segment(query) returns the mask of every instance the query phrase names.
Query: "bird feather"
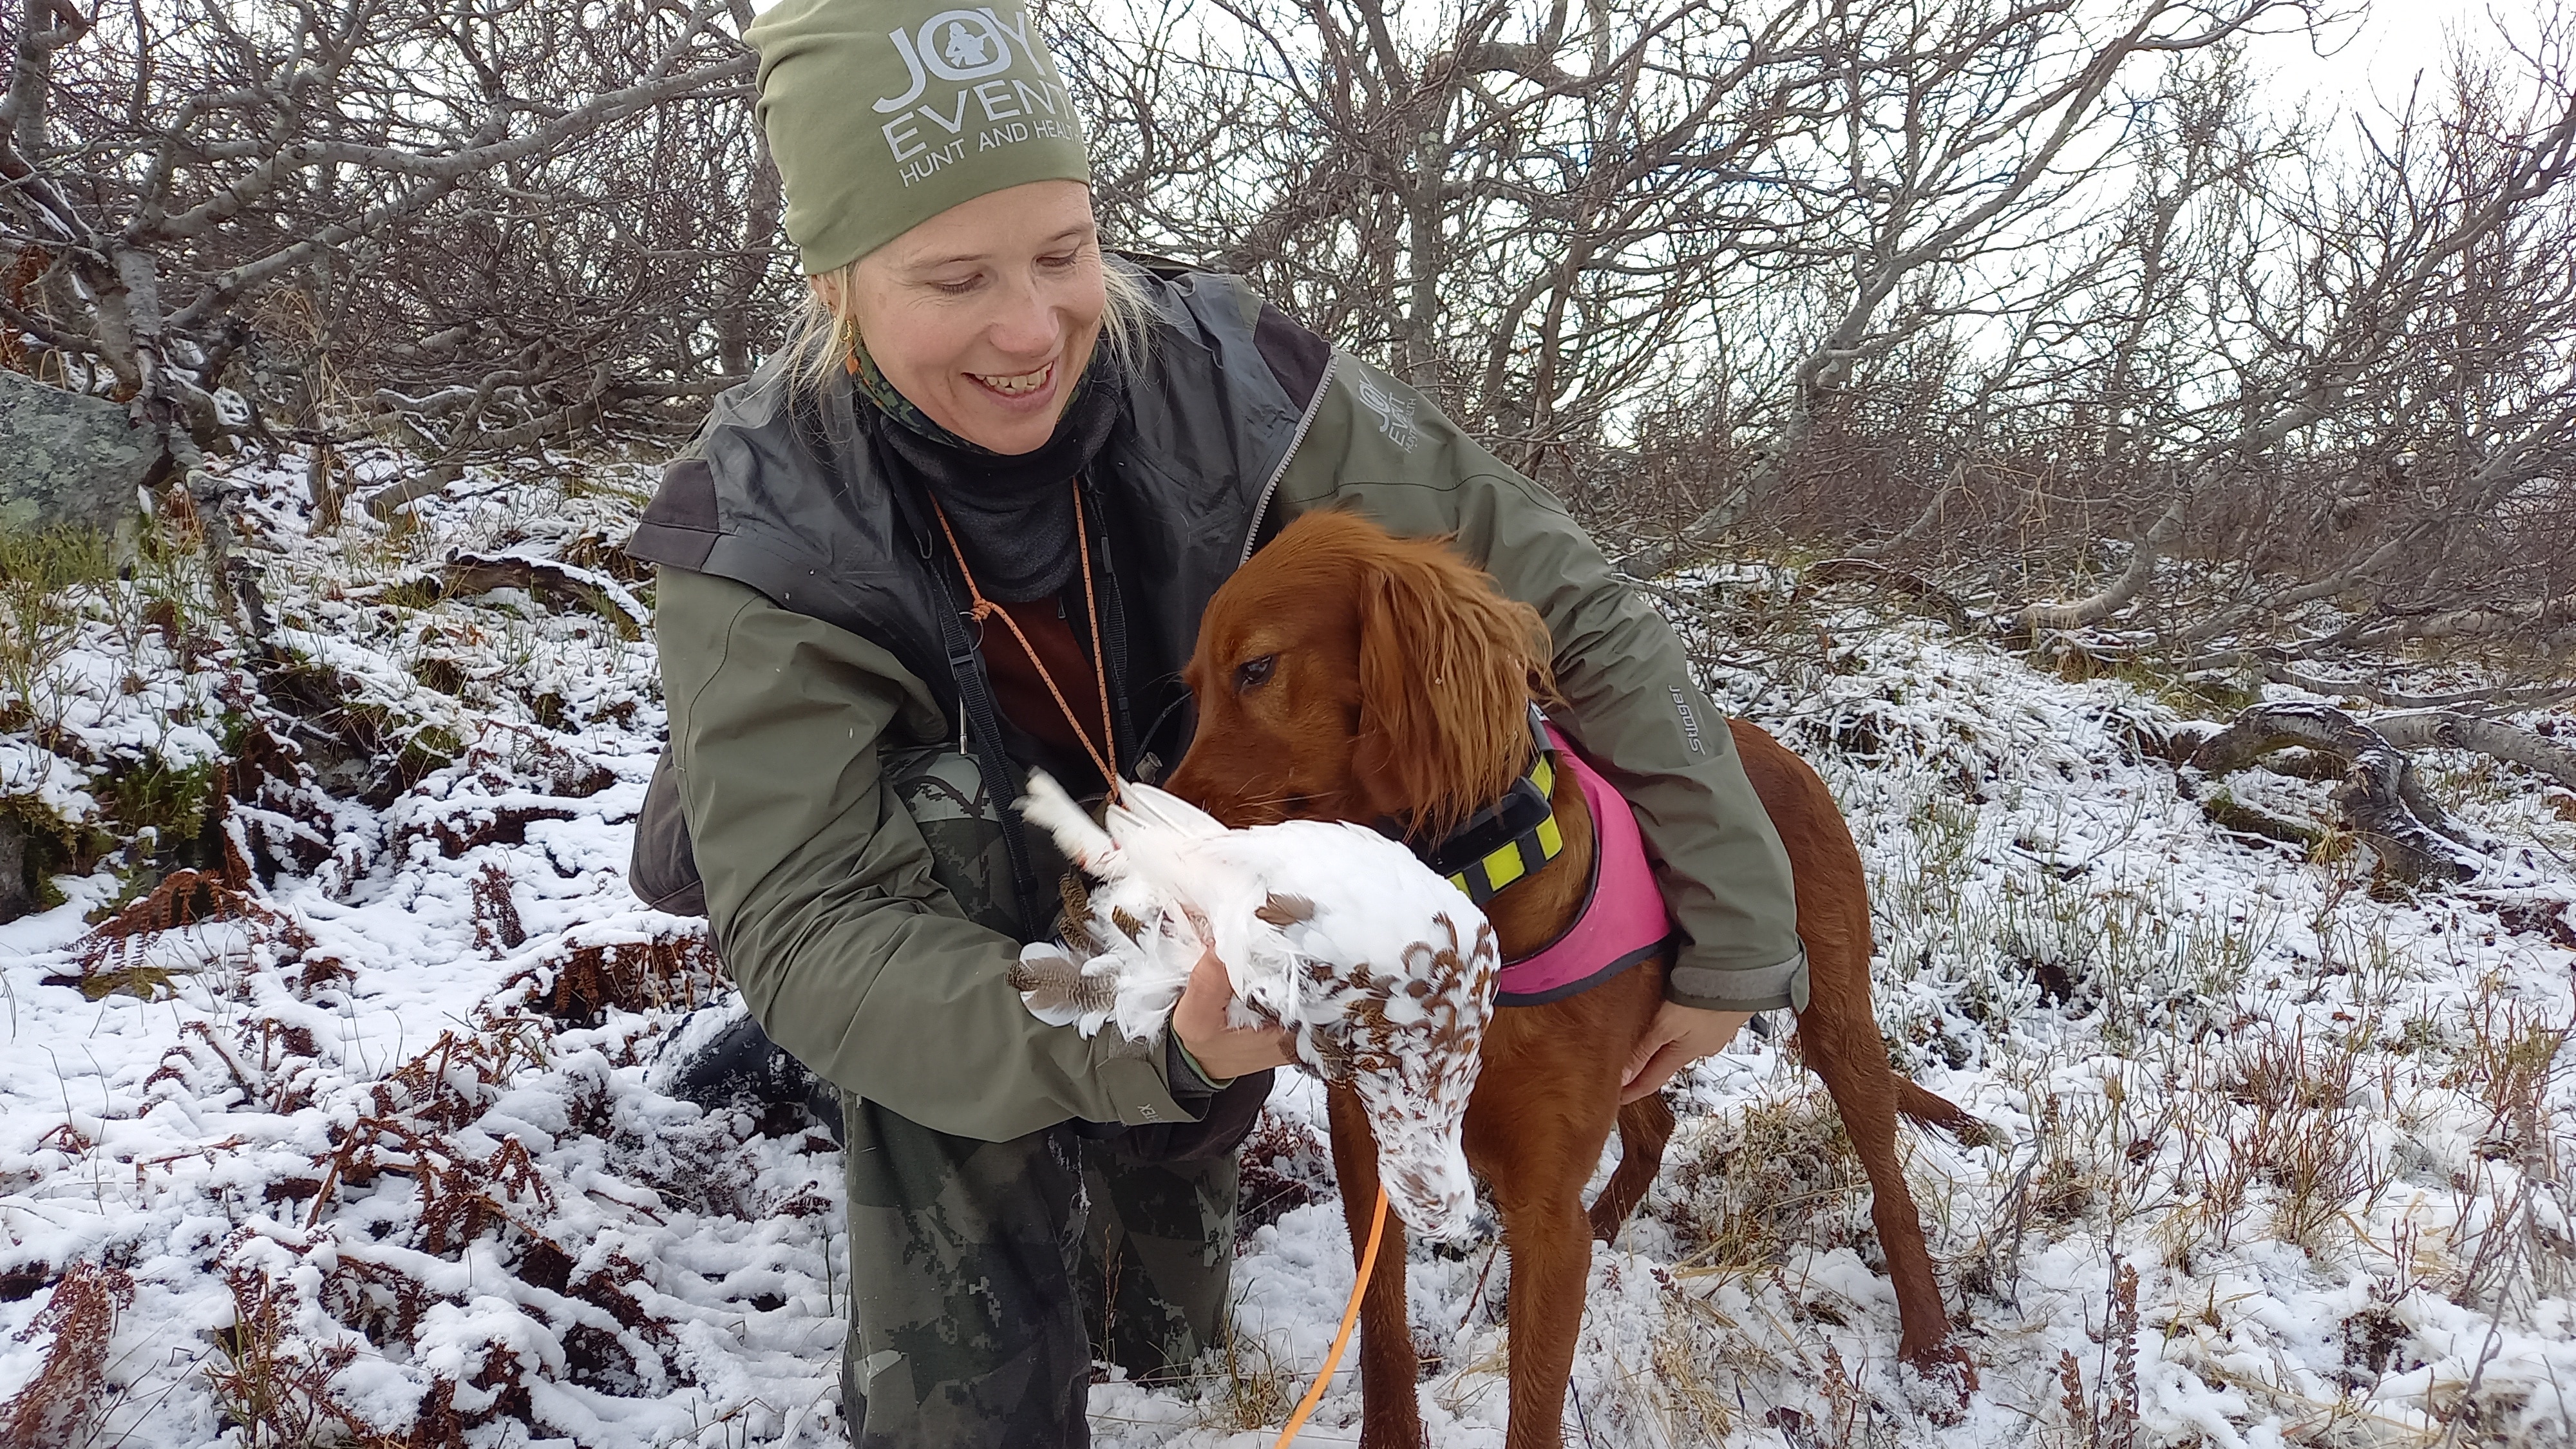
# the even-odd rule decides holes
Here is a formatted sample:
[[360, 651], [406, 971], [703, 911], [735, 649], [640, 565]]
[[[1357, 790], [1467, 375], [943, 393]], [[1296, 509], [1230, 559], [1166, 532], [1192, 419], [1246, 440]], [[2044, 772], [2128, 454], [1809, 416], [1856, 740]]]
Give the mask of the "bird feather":
[[1469, 899], [1400, 846], [1364, 826], [1310, 820], [1228, 831], [1201, 810], [1148, 785], [1126, 783], [1097, 824], [1041, 772], [1032, 772], [1024, 809], [1097, 884], [1066, 891], [1066, 948], [1029, 946], [1013, 981], [1040, 1018], [1092, 1035], [1113, 1022], [1131, 1051], [1160, 1040], [1195, 965], [1212, 947], [1235, 989], [1228, 1019], [1237, 1026], [1271, 1021], [1286, 1026], [1299, 1061], [1330, 1081], [1350, 1083], [1369, 1115], [1394, 1206], [1410, 1227], [1428, 1237], [1455, 1237], [1466, 1229], [1474, 1202], [1459, 1131], [1473, 1085], [1498, 962], [1492, 928]]

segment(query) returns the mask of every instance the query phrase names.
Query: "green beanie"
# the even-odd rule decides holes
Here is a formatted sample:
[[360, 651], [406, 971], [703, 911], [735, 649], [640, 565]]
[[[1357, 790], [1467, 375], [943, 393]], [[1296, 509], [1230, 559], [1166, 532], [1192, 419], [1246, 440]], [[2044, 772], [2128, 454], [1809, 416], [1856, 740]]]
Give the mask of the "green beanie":
[[784, 183], [786, 229], [809, 275], [824, 273], [865, 255], [925, 220], [980, 195], [1039, 180], [1091, 180], [1081, 129], [1059, 72], [1028, 12], [1013, 5], [942, 9], [904, 0], [780, 0], [744, 32], [759, 56], [756, 111]]

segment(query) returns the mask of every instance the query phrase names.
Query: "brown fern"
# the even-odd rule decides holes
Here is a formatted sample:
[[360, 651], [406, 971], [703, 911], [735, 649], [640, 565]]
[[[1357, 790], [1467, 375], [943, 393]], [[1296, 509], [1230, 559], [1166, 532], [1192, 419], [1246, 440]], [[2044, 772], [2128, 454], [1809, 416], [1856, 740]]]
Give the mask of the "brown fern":
[[103, 1407], [110, 1340], [117, 1312], [133, 1303], [135, 1287], [129, 1274], [121, 1269], [77, 1261], [64, 1273], [43, 1310], [16, 1336], [22, 1343], [46, 1332], [56, 1335], [37, 1374], [19, 1393], [0, 1405], [0, 1445], [29, 1447], [75, 1443], [82, 1437], [80, 1431]]

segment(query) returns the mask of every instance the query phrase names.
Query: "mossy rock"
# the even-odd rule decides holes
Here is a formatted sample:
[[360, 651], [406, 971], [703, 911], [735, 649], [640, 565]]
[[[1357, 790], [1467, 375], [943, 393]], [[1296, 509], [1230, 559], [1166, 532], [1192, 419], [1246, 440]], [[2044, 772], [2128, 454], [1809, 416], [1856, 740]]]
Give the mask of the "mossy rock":
[[22, 823], [7, 814], [0, 814], [0, 923], [15, 920], [39, 908], [38, 883], [30, 874], [27, 847], [27, 833]]
[[87, 874], [114, 845], [105, 831], [64, 820], [32, 796], [0, 796], [0, 924], [62, 904], [63, 896], [51, 883], [56, 874]]

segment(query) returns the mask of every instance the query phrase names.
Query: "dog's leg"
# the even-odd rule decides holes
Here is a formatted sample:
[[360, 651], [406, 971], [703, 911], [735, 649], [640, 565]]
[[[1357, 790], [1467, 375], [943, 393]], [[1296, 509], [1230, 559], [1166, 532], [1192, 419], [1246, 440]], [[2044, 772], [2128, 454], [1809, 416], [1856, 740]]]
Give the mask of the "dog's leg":
[[1641, 967], [1574, 997], [1542, 1006], [1502, 1009], [1488, 1027], [1483, 1071], [1464, 1123], [1468, 1161], [1488, 1182], [1502, 1216], [1510, 1259], [1508, 1449], [1559, 1449], [1567, 1387], [1585, 1310], [1593, 1241], [1581, 1194], [1619, 1117], [1618, 1090], [1629, 1044], [1643, 1031], [1660, 1001], [1662, 972]]
[[1621, 1106], [1616, 1120], [1623, 1150], [1620, 1163], [1589, 1211], [1590, 1235], [1603, 1243], [1614, 1242], [1621, 1227], [1642, 1200], [1657, 1174], [1675, 1123], [1671, 1109], [1660, 1093]]
[[1593, 1241], [1579, 1198], [1579, 1183], [1520, 1203], [1500, 1203], [1510, 1255], [1509, 1304], [1508, 1308], [1510, 1405], [1506, 1449], [1561, 1449], [1564, 1401], [1584, 1311]]
[[1901, 1323], [1900, 1358], [1922, 1369], [1946, 1362], [1966, 1363], [1947, 1342], [1950, 1327], [1916, 1205], [1903, 1174], [1897, 1150], [1897, 1083], [1864, 997], [1858, 1011], [1824, 1009], [1827, 998], [1820, 982], [1815, 1001], [1799, 1020], [1798, 1039], [1807, 1061], [1824, 1081], [1873, 1188], [1872, 1216], [1898, 1302]]
[[1872, 1214], [1901, 1311], [1900, 1356], [1920, 1368], [1954, 1363], [1966, 1387], [1974, 1387], [1973, 1370], [1963, 1354], [1947, 1342], [1949, 1326], [1917, 1208], [1904, 1179], [1896, 1148], [1896, 1120], [1901, 1104], [1942, 1121], [1968, 1121], [1955, 1107], [1907, 1083], [1902, 1092], [1877, 1029], [1870, 1002], [1870, 917], [1865, 869], [1833, 797], [1813, 769], [1756, 726], [1736, 719], [1729, 724], [1747, 773], [1789, 855], [1794, 875], [1798, 931], [1807, 951], [1811, 998], [1798, 1017], [1797, 1036], [1802, 1052], [1831, 1095], [1873, 1187]]
[[[1361, 1449], [1417, 1449], [1423, 1439], [1417, 1394], [1420, 1361], [1411, 1335], [1406, 1296], [1406, 1240], [1401, 1220], [1388, 1211], [1375, 1266], [1363, 1298], [1359, 1352], [1363, 1401]], [[1378, 1187], [1377, 1148], [1363, 1105], [1348, 1087], [1333, 1087], [1327, 1095], [1335, 1167], [1356, 1264], [1365, 1251]]]

